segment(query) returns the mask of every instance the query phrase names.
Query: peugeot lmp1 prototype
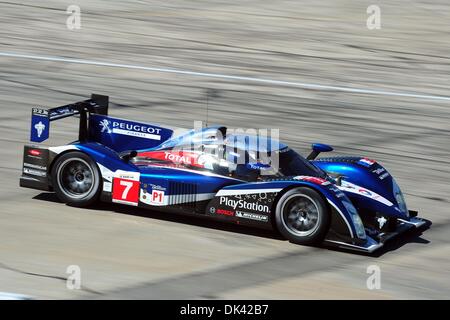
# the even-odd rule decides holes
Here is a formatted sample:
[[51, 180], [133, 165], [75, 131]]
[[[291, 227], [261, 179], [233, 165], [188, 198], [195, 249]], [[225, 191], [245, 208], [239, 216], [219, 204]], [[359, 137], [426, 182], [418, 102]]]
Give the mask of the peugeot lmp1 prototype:
[[51, 109], [32, 108], [31, 141], [37, 143], [48, 140], [51, 122], [74, 115], [79, 116], [79, 137], [77, 141], [63, 146], [49, 147], [25, 145], [20, 186], [55, 192], [60, 200], [74, 206], [88, 206], [99, 200], [169, 212], [208, 217], [237, 224], [278, 230], [283, 237], [294, 243], [311, 245], [325, 243], [344, 248], [368, 252], [378, 249], [389, 239], [409, 229], [422, 227], [426, 221], [416, 217], [418, 212], [408, 210], [401, 189], [388, 171], [377, 162], [364, 157], [337, 157], [315, 158], [322, 152], [332, 151], [332, 147], [322, 144], [313, 144], [311, 153], [306, 159], [289, 147], [273, 139], [234, 133], [227, 134], [226, 127], [217, 126], [192, 130], [174, 137], [173, 130], [155, 125], [108, 117], [108, 97], [92, 94], [91, 99]]

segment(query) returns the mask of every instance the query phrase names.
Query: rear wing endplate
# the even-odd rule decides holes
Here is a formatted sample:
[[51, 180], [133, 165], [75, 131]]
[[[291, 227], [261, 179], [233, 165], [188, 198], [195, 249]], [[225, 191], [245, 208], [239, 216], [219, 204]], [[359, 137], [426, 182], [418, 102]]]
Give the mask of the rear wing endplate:
[[107, 115], [108, 111], [109, 97], [104, 95], [92, 94], [90, 99], [62, 106], [49, 109], [47, 109], [36, 107], [32, 109], [32, 113], [30, 133], [30, 140], [33, 142], [43, 142], [49, 138], [50, 126], [50, 122], [79, 114], [80, 119], [79, 126], [79, 140], [82, 141], [87, 139], [88, 135], [88, 114], [94, 114]]

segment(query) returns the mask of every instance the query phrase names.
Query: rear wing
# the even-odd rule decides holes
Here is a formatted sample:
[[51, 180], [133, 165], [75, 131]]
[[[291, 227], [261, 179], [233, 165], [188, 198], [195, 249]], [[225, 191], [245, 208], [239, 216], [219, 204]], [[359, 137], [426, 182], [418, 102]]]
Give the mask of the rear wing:
[[152, 124], [137, 122], [128, 120], [109, 117], [108, 112], [109, 97], [107, 96], [92, 94], [90, 99], [50, 109], [37, 108], [33, 108], [32, 112], [30, 140], [33, 142], [43, 142], [49, 138], [50, 130], [50, 122], [75, 115], [79, 115], [79, 142], [95, 141], [118, 152], [129, 150], [135, 150], [152, 148], [158, 146], [172, 136], [173, 130]]
[[94, 114], [107, 115], [108, 113], [109, 97], [104, 95], [92, 94], [90, 99], [62, 106], [49, 109], [45, 109], [37, 107], [32, 109], [32, 113], [30, 133], [30, 141], [35, 142], [43, 142], [49, 138], [50, 126], [50, 122], [57, 120], [76, 115], [79, 115], [80, 119], [79, 124], [79, 140], [84, 142], [88, 137], [88, 114]]

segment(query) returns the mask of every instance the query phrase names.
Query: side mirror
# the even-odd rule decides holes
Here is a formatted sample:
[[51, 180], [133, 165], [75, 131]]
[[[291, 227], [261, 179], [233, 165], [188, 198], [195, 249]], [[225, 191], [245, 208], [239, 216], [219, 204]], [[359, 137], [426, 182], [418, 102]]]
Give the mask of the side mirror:
[[307, 160], [313, 160], [322, 152], [329, 152], [333, 151], [333, 148], [327, 144], [315, 143], [311, 145], [312, 149], [312, 150], [310, 154], [308, 155]]

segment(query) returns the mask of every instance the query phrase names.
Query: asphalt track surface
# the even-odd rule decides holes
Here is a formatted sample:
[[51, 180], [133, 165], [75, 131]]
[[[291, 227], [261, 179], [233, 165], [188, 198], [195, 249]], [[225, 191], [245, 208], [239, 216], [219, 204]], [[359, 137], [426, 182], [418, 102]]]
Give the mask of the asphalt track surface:
[[[450, 298], [450, 187], [450, 104], [443, 97], [449, 96], [450, 64], [450, 6], [446, 0], [381, 2], [382, 26], [381, 30], [367, 30], [366, 9], [371, 1], [279, 1], [273, 2], [239, 1], [0, 1], [0, 291], [24, 294], [38, 299], [119, 298], [189, 299], [334, 299], [435, 299]], [[28, 140], [31, 107], [38, 105], [51, 107], [87, 98], [91, 92], [109, 95], [111, 100], [110, 115], [191, 129], [195, 120], [204, 120], [207, 89], [216, 90], [209, 100], [209, 123], [223, 124], [233, 128], [279, 128], [282, 140], [306, 154], [310, 143], [318, 141], [334, 145], [337, 154], [367, 156], [378, 160], [390, 170], [404, 190], [409, 207], [433, 223], [427, 231], [409, 234], [372, 256], [322, 248], [297, 246], [283, 240], [274, 233], [114, 205], [102, 204], [90, 209], [73, 208], [61, 203], [51, 194], [18, 187], [23, 146]], [[49, 145], [65, 144], [76, 138], [76, 120], [67, 118], [53, 126]], [[82, 8], [81, 30], [69, 31], [66, 27], [66, 7], [75, 2]], [[74, 291], [66, 288], [67, 268], [70, 264], [81, 266], [83, 288]], [[381, 269], [381, 290], [367, 290], [367, 268], [375, 264]], [[86, 60], [145, 67], [141, 69], [63, 61], [69, 59]], [[222, 77], [166, 72], [162, 68], [221, 75]], [[40, 60], [12, 55], [59, 57], [60, 61]], [[281, 81], [327, 86], [311, 88], [287, 85]], [[349, 92], [328, 89], [335, 86], [355, 89]], [[386, 95], [385, 91], [412, 94], [416, 96]], [[252, 81], [269, 78], [272, 82]]]

